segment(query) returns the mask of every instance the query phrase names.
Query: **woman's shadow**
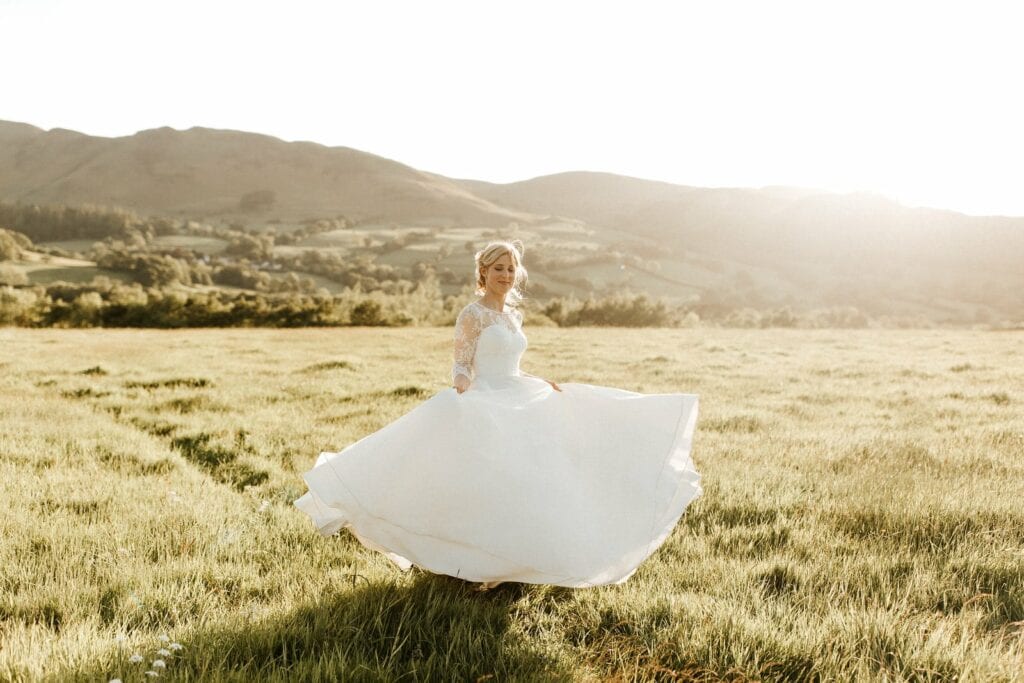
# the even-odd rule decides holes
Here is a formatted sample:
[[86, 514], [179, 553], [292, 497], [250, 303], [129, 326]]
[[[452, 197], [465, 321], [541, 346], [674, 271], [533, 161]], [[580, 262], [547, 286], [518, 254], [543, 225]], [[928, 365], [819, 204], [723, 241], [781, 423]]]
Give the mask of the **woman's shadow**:
[[[540, 587], [509, 582], [480, 593], [474, 584], [452, 577], [430, 573], [414, 567], [409, 578], [372, 583], [356, 574], [354, 584], [347, 581], [295, 608], [253, 624], [239, 623], [230, 627], [212, 627], [185, 641], [181, 656], [168, 660], [167, 673], [171, 678], [259, 680], [457, 680], [464, 681], [543, 680], [573, 680], [572, 671], [544, 652], [518, 626], [511, 628], [510, 614], [523, 594]], [[557, 602], [569, 597], [574, 589], [546, 586], [547, 600]], [[97, 680], [111, 671], [77, 672]]]

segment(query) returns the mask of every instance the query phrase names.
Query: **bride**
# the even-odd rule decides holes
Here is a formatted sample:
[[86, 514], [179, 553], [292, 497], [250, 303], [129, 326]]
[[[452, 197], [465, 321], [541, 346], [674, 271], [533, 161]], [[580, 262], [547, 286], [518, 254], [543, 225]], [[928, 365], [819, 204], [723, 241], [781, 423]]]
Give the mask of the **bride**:
[[647, 394], [582, 383], [556, 383], [522, 371], [518, 365], [528, 343], [523, 327], [520, 286], [527, 280], [520, 240], [492, 242], [475, 254], [477, 297], [459, 312], [455, 325], [451, 388], [443, 389], [400, 418], [338, 452], [322, 452], [304, 479], [310, 490], [294, 502], [326, 537], [346, 528], [365, 546], [382, 553], [404, 571], [413, 566], [479, 583], [484, 590], [506, 581], [578, 587], [623, 583], [666, 540], [689, 503], [701, 494], [700, 478], [689, 455], [698, 413], [698, 395], [681, 393]]

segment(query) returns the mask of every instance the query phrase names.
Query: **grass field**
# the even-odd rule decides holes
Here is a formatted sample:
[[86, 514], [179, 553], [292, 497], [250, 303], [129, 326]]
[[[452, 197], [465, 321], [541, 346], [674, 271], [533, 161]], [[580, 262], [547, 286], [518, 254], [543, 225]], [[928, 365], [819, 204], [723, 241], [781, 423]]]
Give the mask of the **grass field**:
[[971, 680], [1024, 680], [1024, 335], [1018, 332], [530, 329], [523, 369], [562, 382], [586, 382], [649, 392], [699, 393], [702, 407], [693, 453], [705, 490], [665, 543], [625, 585], [585, 589], [509, 584], [479, 595], [463, 581], [414, 569], [405, 574], [347, 534], [323, 540], [291, 502], [305, 490], [301, 477], [321, 451], [339, 449], [390, 422], [447, 386], [451, 337], [449, 329], [153, 330], [0, 330], [0, 495], [5, 503], [0, 540], [0, 680], [140, 680], [158, 657], [161, 677], [177, 680]]
[[113, 281], [130, 282], [131, 278], [125, 273], [98, 268], [94, 262], [86, 260], [45, 255], [35, 252], [27, 252], [24, 261], [3, 262], [4, 266], [24, 273], [31, 284], [49, 284], [60, 281], [72, 283], [87, 283], [97, 276], [104, 276]]

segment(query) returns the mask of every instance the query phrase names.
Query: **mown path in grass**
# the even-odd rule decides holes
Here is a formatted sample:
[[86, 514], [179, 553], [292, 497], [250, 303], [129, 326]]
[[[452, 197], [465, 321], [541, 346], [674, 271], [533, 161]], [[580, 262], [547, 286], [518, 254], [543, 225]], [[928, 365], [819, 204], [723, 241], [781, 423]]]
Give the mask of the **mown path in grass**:
[[480, 595], [462, 581], [413, 569], [405, 574], [346, 534], [323, 540], [291, 502], [305, 490], [301, 477], [322, 450], [337, 450], [401, 416], [447, 385], [452, 340], [449, 329], [151, 330], [0, 330], [0, 493], [8, 509], [0, 518], [0, 680], [141, 680], [148, 667], [176, 680], [668, 680], [679, 679], [854, 680], [1020, 680], [1024, 660], [1024, 335], [1018, 332], [888, 331], [528, 329], [530, 343], [522, 369], [561, 382], [585, 382], [642, 391], [700, 393], [701, 413], [693, 454], [705, 489], [664, 545], [622, 586], [574, 590], [512, 583]]

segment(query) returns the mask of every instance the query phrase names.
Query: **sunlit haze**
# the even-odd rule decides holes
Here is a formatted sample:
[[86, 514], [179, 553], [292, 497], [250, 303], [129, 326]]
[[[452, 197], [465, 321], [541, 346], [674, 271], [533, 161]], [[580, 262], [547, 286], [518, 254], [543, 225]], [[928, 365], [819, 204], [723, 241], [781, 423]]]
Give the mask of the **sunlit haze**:
[[604, 171], [697, 186], [790, 185], [883, 193], [909, 205], [937, 206], [974, 214], [1024, 215], [1020, 160], [1024, 157], [1024, 108], [1017, 83], [1024, 54], [1014, 3], [978, 2], [479, 2], [149, 2], [0, 0], [0, 63], [4, 64], [0, 119], [118, 137], [158, 126], [236, 129], [363, 150], [446, 176], [507, 182], [570, 170]]

